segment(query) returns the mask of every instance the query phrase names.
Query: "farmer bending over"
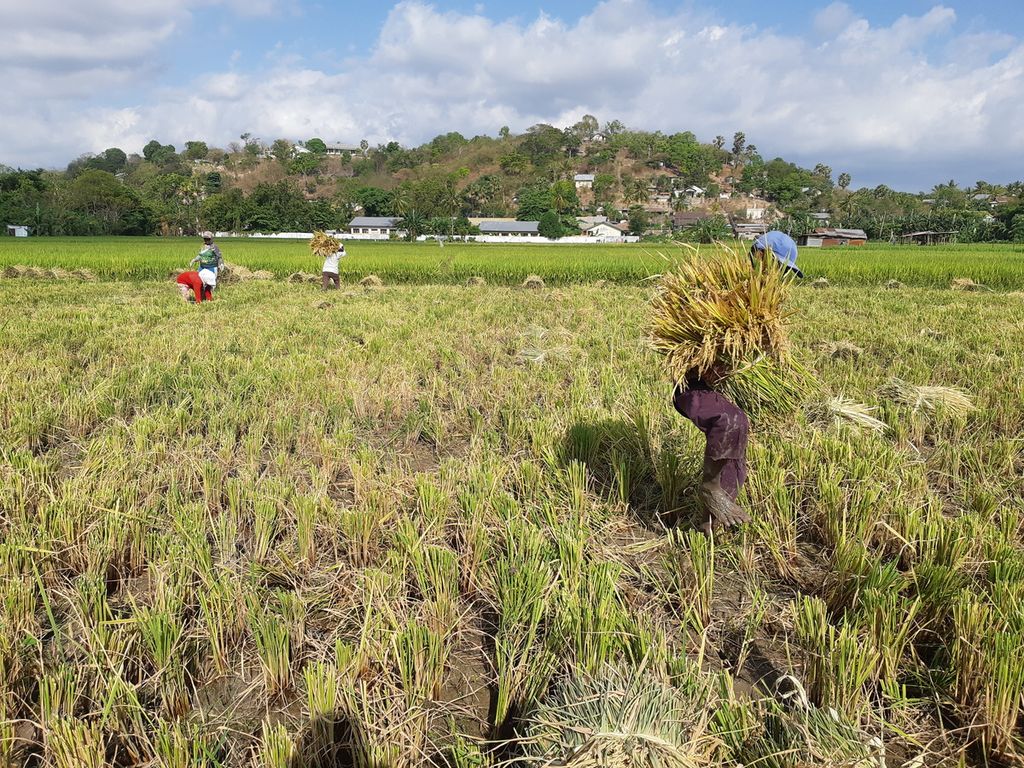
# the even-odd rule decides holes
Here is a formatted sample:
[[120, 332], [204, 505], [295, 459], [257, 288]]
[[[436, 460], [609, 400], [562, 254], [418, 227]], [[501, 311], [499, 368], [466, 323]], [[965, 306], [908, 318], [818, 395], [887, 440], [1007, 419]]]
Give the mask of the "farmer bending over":
[[201, 303], [205, 299], [209, 300], [212, 299], [212, 294], [204, 284], [199, 272], [193, 271], [187, 271], [177, 275], [176, 282], [180, 290], [182, 299], [187, 302]]
[[680, 385], [674, 390], [673, 403], [677, 411], [692, 422], [706, 437], [700, 498], [710, 516], [701, 527], [708, 534], [712, 527], [734, 527], [750, 520], [749, 516], [737, 503], [738, 496], [747, 475], [746, 456], [749, 428], [749, 420], [745, 413], [725, 396], [711, 388], [718, 381], [719, 377], [713, 370], [702, 377], [692, 376], [687, 379], [685, 389]]
[[794, 272], [798, 278], [803, 278], [804, 274], [796, 265], [798, 250], [796, 243], [791, 237], [780, 231], [772, 230], [757, 238], [751, 248], [749, 254], [752, 267], [756, 257], [763, 257], [766, 252], [770, 252], [786, 272]]

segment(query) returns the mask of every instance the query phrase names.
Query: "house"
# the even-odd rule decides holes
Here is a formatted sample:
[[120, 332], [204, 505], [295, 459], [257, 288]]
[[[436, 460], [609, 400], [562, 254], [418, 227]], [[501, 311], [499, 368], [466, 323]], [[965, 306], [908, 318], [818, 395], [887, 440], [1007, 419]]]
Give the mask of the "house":
[[919, 231], [898, 236], [901, 244], [907, 244], [914, 243], [918, 245], [935, 245], [953, 242], [957, 233], [953, 232]]
[[672, 230], [681, 230], [697, 224], [706, 219], [710, 218], [712, 214], [706, 212], [692, 211], [678, 212], [673, 215], [671, 221]]
[[765, 223], [743, 223], [733, 222], [732, 227], [734, 235], [737, 239], [748, 240], [755, 240], [769, 230]]
[[687, 186], [683, 191], [683, 196], [691, 200], [696, 200], [703, 199], [706, 193], [706, 189], [695, 185]]
[[622, 238], [626, 233], [626, 228], [614, 223], [607, 221], [594, 224], [583, 232], [589, 237], [602, 238]]
[[26, 225], [7, 225], [6, 230], [7, 236], [20, 237], [29, 237], [29, 227]]
[[481, 222], [478, 226], [481, 235], [490, 236], [519, 237], [540, 237], [539, 230], [539, 221], [521, 221], [489, 220]]
[[366, 239], [387, 239], [393, 236], [403, 236], [407, 233], [399, 227], [402, 217], [385, 217], [359, 216], [352, 219], [349, 224], [348, 231], [349, 235], [362, 236]]
[[868, 238], [864, 230], [857, 229], [817, 228], [814, 232], [799, 236], [797, 240], [798, 245], [809, 247], [860, 246], [864, 245]]
[[766, 204], [759, 204], [756, 203], [748, 205], [745, 209], [745, 218], [751, 222], [757, 222], [762, 221], [765, 217], [770, 207]]
[[581, 231], [585, 231], [595, 225], [606, 222], [609, 220], [607, 216], [601, 215], [597, 215], [593, 216], [583, 216], [577, 217], [577, 221], [580, 227]]
[[351, 155], [361, 154], [363, 149], [357, 144], [336, 143], [326, 143], [326, 150], [325, 154], [331, 156], [340, 156], [347, 153]]
[[596, 132], [591, 136], [589, 140], [596, 143], [602, 143], [606, 141], [607, 137], [604, 133]]
[[595, 179], [595, 174], [576, 174], [573, 179], [575, 184], [576, 189], [592, 189]]

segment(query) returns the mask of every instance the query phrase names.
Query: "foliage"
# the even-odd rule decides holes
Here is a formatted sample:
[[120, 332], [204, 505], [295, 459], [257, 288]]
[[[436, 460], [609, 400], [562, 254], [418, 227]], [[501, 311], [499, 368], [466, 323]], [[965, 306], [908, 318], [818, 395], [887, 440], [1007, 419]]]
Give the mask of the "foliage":
[[542, 214], [539, 220], [538, 229], [540, 235], [552, 239], [557, 239], [565, 235], [560, 218], [557, 212], [553, 210], [548, 210]]

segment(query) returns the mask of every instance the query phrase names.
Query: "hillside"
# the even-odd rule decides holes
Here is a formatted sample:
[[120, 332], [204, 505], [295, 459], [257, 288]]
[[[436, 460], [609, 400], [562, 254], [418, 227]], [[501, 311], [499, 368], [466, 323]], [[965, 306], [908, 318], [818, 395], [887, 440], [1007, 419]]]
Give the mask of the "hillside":
[[[808, 170], [779, 158], [768, 160], [737, 131], [729, 148], [721, 135], [708, 144], [688, 132], [669, 134], [628, 130], [615, 120], [600, 129], [596, 119], [586, 115], [578, 123], [561, 129], [540, 123], [518, 136], [503, 128], [497, 137], [445, 133], [418, 147], [404, 147], [397, 143], [337, 145], [315, 137], [299, 142], [281, 138], [268, 144], [246, 133], [224, 150], [190, 140], [182, 150], [153, 140], [136, 156], [115, 147], [73, 160], [64, 171], [12, 171], [0, 172], [0, 219], [26, 225], [39, 235], [140, 234], [184, 234], [207, 228], [243, 232], [341, 228], [356, 214], [403, 216], [411, 233], [452, 231], [451, 218], [482, 217], [536, 219], [553, 210], [566, 232], [574, 231], [576, 216], [600, 213], [627, 222], [635, 234], [668, 231], [673, 213], [688, 210], [735, 219], [766, 218], [793, 232], [809, 231], [811, 212], [830, 211], [832, 224], [863, 228], [875, 239], [922, 229], [953, 231], [961, 241], [1024, 239], [1019, 182], [1002, 188], [981, 182], [965, 190], [950, 182], [918, 196], [882, 188], [853, 190], [850, 176], [820, 164]], [[578, 174], [590, 174], [591, 180], [573, 181]]]

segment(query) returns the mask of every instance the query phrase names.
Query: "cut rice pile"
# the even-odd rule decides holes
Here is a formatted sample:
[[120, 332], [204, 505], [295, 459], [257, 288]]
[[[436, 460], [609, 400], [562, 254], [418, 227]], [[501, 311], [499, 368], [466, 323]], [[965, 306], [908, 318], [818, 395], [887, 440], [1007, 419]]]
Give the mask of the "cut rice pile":
[[339, 250], [340, 244], [338, 240], [322, 231], [316, 230], [310, 242], [310, 248], [314, 255], [320, 258], [325, 258], [335, 253]]
[[716, 696], [707, 681], [694, 674], [684, 687], [669, 685], [644, 670], [608, 668], [600, 675], [582, 675], [566, 679], [528, 718], [524, 747], [532, 765], [574, 768], [666, 768], [673, 766], [684, 768], [708, 765], [720, 742], [709, 729], [709, 704]]
[[664, 355], [668, 373], [675, 384], [685, 387], [700, 379], [720, 391], [749, 413], [779, 415], [793, 411], [810, 387], [810, 375], [790, 356], [787, 328], [788, 312], [784, 308], [792, 280], [773, 265], [760, 264], [752, 268], [738, 253], [721, 257], [688, 260], [664, 277], [661, 288], [652, 302], [651, 334], [655, 349]]
[[962, 417], [976, 409], [971, 396], [956, 388], [936, 386], [918, 386], [894, 377], [879, 391], [879, 395], [896, 403], [910, 408], [914, 412], [934, 413], [940, 410]]
[[543, 280], [539, 275], [530, 275], [522, 282], [521, 287], [529, 289], [542, 289], [546, 286]]

